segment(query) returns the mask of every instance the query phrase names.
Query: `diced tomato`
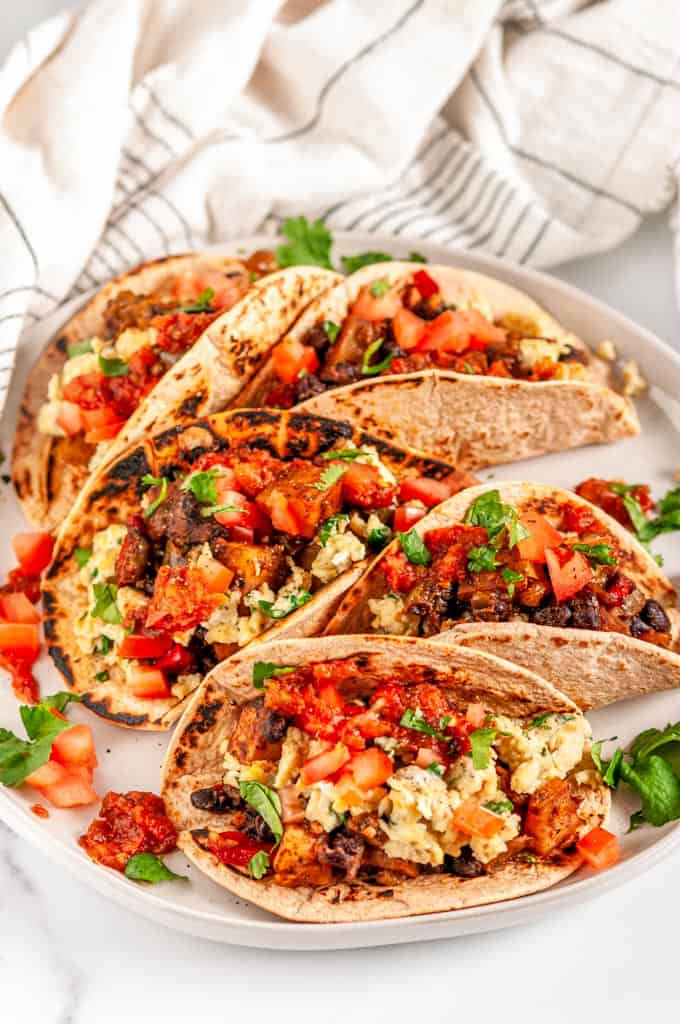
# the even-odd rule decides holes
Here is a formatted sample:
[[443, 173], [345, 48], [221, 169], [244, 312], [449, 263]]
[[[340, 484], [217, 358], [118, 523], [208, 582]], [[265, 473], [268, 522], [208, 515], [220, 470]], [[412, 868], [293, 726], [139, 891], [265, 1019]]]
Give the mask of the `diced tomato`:
[[394, 765], [387, 753], [378, 747], [372, 747], [354, 755], [346, 766], [345, 770], [352, 775], [357, 785], [361, 790], [367, 791], [383, 785], [394, 772]]
[[56, 421], [58, 426], [62, 429], [67, 436], [72, 436], [78, 434], [83, 428], [82, 411], [77, 404], [65, 401], [61, 401]]
[[407, 532], [416, 523], [422, 519], [428, 510], [418, 505], [402, 505], [397, 508], [394, 514], [393, 523], [393, 530], [400, 532]]
[[390, 590], [400, 593], [406, 593], [414, 587], [421, 574], [419, 567], [409, 562], [405, 554], [401, 551], [387, 553], [382, 561], [381, 566]]
[[223, 832], [211, 838], [208, 843], [208, 850], [223, 864], [243, 868], [247, 868], [249, 862], [255, 854], [261, 851], [269, 852], [272, 848], [271, 844], [259, 843], [241, 832], [231, 830]]
[[91, 804], [99, 801], [99, 797], [93, 787], [92, 770], [86, 767], [67, 767], [61, 766], [63, 774], [61, 778], [49, 785], [41, 787], [41, 791], [46, 799], [56, 807], [61, 808], [67, 808]]
[[230, 527], [230, 536], [234, 541], [238, 541], [246, 543], [252, 543], [255, 539], [255, 530], [249, 527], [238, 526]]
[[319, 366], [319, 359], [314, 349], [289, 336], [274, 347], [271, 355], [273, 366], [278, 379], [285, 384], [290, 384], [298, 379], [302, 370], [312, 374]]
[[614, 607], [620, 606], [635, 588], [635, 583], [631, 578], [622, 573], [617, 572], [608, 586], [606, 596], [606, 602], [609, 606]]
[[592, 529], [595, 525], [597, 521], [595, 516], [591, 510], [586, 507], [579, 506], [572, 504], [567, 504], [562, 508], [563, 518], [563, 527], [566, 532], [574, 532], [580, 535]]
[[345, 703], [337, 688], [334, 684], [330, 683], [321, 687], [318, 692], [318, 699], [323, 703], [333, 710], [340, 713], [344, 711]]
[[465, 717], [468, 722], [475, 728], [483, 727], [486, 717], [486, 709], [482, 703], [472, 703], [468, 705]]
[[368, 710], [352, 717], [351, 722], [352, 729], [358, 731], [359, 735], [365, 739], [376, 738], [377, 736], [386, 735], [390, 732], [390, 728], [389, 724], [381, 720], [378, 714], [370, 710]]
[[80, 409], [83, 427], [86, 430], [91, 430], [106, 426], [116, 422], [120, 420], [120, 416], [113, 410], [107, 407], [92, 409]]
[[65, 766], [80, 767], [86, 767], [92, 770], [97, 767], [97, 759], [93, 735], [90, 726], [85, 724], [75, 724], [57, 735], [53, 742], [51, 754], [51, 759]]
[[422, 298], [427, 298], [440, 292], [440, 287], [434, 279], [424, 270], [418, 270], [413, 275], [413, 282], [417, 288]]
[[12, 545], [16, 556], [21, 568], [27, 575], [37, 577], [48, 565], [51, 560], [54, 544], [54, 540], [50, 534], [45, 532], [17, 533], [12, 539]]
[[347, 469], [341, 478], [343, 499], [351, 505], [365, 509], [374, 509], [388, 507], [397, 495], [397, 486], [387, 483], [381, 479], [377, 467], [371, 465], [354, 462]]
[[31, 667], [35, 659], [32, 653], [28, 660], [22, 657], [9, 653], [0, 652], [0, 668], [9, 673], [14, 696], [22, 703], [35, 704], [39, 699], [39, 690], [38, 683], [32, 672]]
[[533, 511], [528, 511], [520, 514], [519, 521], [529, 532], [529, 536], [518, 543], [517, 550], [521, 559], [537, 562], [545, 563], [546, 559], [545, 551], [547, 547], [554, 548], [562, 544], [562, 535], [543, 514]]
[[174, 286], [174, 294], [178, 301], [185, 305], [195, 301], [208, 288], [212, 288], [213, 296], [210, 302], [210, 307], [215, 310], [225, 310], [231, 308], [247, 291], [249, 287], [249, 278], [244, 274], [229, 276], [219, 269], [205, 268], [197, 271], [188, 270], [179, 275]]
[[480, 805], [475, 798], [468, 798], [453, 812], [452, 825], [458, 830], [469, 836], [484, 838], [491, 838], [503, 829], [505, 823], [503, 817], [489, 811]]
[[181, 566], [161, 566], [156, 576], [153, 596], [148, 608], [145, 624], [146, 628], [165, 633], [180, 632], [194, 627], [209, 617], [222, 602], [221, 596], [212, 592], [208, 579], [199, 567]]
[[545, 553], [546, 561], [551, 584], [557, 601], [565, 601], [581, 590], [593, 579], [593, 571], [586, 557], [580, 552], [566, 548], [546, 548]]
[[112, 423], [87, 431], [85, 435], [85, 440], [87, 443], [94, 444], [109, 440], [116, 437], [125, 424], [126, 420], [119, 420]]
[[496, 327], [476, 310], [447, 310], [429, 323], [417, 351], [437, 351], [461, 353], [470, 348], [483, 351], [489, 343], [505, 340], [506, 332], [502, 329]]
[[55, 760], [49, 760], [25, 778], [25, 782], [35, 788], [40, 789], [53, 784], [63, 778], [64, 774], [64, 766]]
[[406, 308], [402, 307], [395, 314], [393, 320], [393, 330], [397, 344], [404, 351], [410, 351], [416, 348], [420, 342], [425, 332], [427, 326], [426, 322]]
[[38, 626], [30, 623], [0, 623], [0, 652], [13, 656], [31, 664], [37, 659], [40, 649], [40, 638]]
[[602, 870], [612, 866], [620, 860], [621, 853], [618, 838], [612, 833], [600, 827], [595, 827], [577, 842], [577, 848], [587, 863], [596, 870]]
[[298, 519], [287, 498], [283, 492], [274, 492], [270, 495], [267, 509], [273, 525], [275, 529], [281, 532], [290, 534], [292, 536], [297, 536], [300, 530], [300, 525]]
[[437, 763], [437, 755], [434, 750], [427, 747], [419, 747], [416, 759], [416, 766], [423, 768], [427, 768], [432, 764]]
[[373, 295], [371, 290], [377, 282], [373, 283], [362, 288], [351, 310], [352, 315], [369, 321], [376, 322], [393, 318], [402, 306], [402, 301], [399, 291], [393, 287], [389, 288], [383, 295]]
[[224, 482], [222, 478], [218, 478], [215, 482], [218, 504], [233, 507], [221, 512], [215, 513], [215, 520], [225, 527], [238, 526], [249, 526], [249, 519], [252, 506], [250, 501], [238, 491], [229, 488], [228, 483]]
[[420, 500], [429, 508], [439, 504], [452, 495], [451, 484], [444, 480], [438, 480], [425, 477], [411, 477], [403, 480], [400, 485], [399, 494], [399, 501]]
[[209, 562], [203, 561], [200, 567], [208, 582], [210, 591], [214, 593], [224, 594], [227, 590], [234, 577], [234, 572], [215, 559], [213, 559]]
[[327, 778], [340, 770], [350, 759], [349, 750], [343, 745], [339, 743], [306, 761], [302, 766], [300, 776], [303, 785], [309, 785]]
[[136, 697], [146, 699], [165, 699], [172, 696], [163, 672], [157, 668], [150, 666], [138, 665], [129, 670], [127, 678], [133, 693]]
[[171, 675], [177, 675], [190, 670], [194, 664], [194, 659], [191, 651], [185, 647], [177, 643], [173, 643], [169, 650], [155, 661], [154, 667], [162, 670]]
[[173, 643], [171, 636], [167, 635], [156, 637], [131, 634], [125, 636], [119, 648], [120, 657], [128, 659], [153, 659], [161, 657], [169, 650]]
[[40, 589], [40, 581], [38, 576], [33, 576], [27, 573], [21, 567], [17, 567], [9, 571], [7, 578], [7, 582], [4, 586], [0, 587], [0, 592], [5, 593], [11, 593], [20, 592], [26, 595], [26, 596], [31, 603], [35, 604], [39, 601], [41, 596]]
[[22, 592], [14, 593], [0, 594], [0, 616], [5, 620], [11, 623], [34, 624], [39, 623], [40, 619], [38, 613], [26, 595]]

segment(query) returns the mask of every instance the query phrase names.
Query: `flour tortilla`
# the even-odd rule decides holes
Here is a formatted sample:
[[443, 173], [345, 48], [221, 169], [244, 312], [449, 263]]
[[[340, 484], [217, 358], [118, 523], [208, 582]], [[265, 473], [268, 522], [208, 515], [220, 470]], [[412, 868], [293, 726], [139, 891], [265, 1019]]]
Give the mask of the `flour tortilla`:
[[[432, 682], [455, 693], [464, 702], [482, 701], [491, 711], [510, 716], [528, 717], [551, 712], [577, 714], [576, 705], [543, 679], [495, 657], [471, 650], [412, 638], [353, 636], [258, 644], [221, 663], [208, 676], [186, 710], [170, 744], [163, 767], [162, 794], [168, 813], [179, 832], [178, 845], [189, 859], [224, 888], [281, 917], [300, 922], [330, 923], [374, 920], [462, 909], [515, 898], [545, 889], [572, 874], [580, 865], [579, 855], [561, 855], [553, 859], [538, 858], [533, 864], [513, 857], [486, 876], [470, 879], [438, 875], [425, 876], [388, 887], [361, 882], [336, 884], [321, 889], [309, 887], [287, 888], [265, 879], [260, 881], [222, 864], [198, 842], [192, 831], [210, 828], [223, 831], [225, 817], [197, 810], [190, 802], [191, 792], [223, 781], [223, 754], [220, 748], [234, 729], [240, 705], [259, 696], [251, 681], [255, 660], [290, 665], [360, 656], [365, 663], [365, 674], [374, 678], [368, 693], [384, 678], [408, 678], [411, 666], [426, 666]], [[601, 803], [605, 814], [610, 801], [607, 789], [601, 786]]]
[[[646, 596], [659, 602], [671, 621], [672, 641], [670, 650], [623, 634], [593, 630], [539, 626], [520, 619], [502, 623], [473, 622], [457, 625], [439, 636], [448, 644], [455, 642], [505, 658], [531, 671], [538, 672], [565, 693], [584, 710], [638, 695], [680, 687], [680, 617], [675, 590], [653, 558], [620, 523], [574, 493], [537, 483], [509, 482], [470, 488], [447, 500], [416, 524], [415, 530], [421, 535], [432, 529], [463, 522], [469, 508], [479, 495], [496, 488], [503, 502], [522, 508], [550, 508], [566, 502], [588, 509], [607, 531], [614, 536], [622, 551], [621, 570], [631, 577]], [[392, 541], [345, 597], [327, 626], [326, 633], [367, 633], [373, 628], [369, 599], [385, 596], [388, 590], [381, 568], [383, 559], [391, 552], [399, 549], [399, 542]]]
[[[299, 408], [321, 415], [348, 419], [395, 443], [409, 445], [455, 462], [462, 469], [475, 469], [589, 444], [607, 442], [638, 434], [641, 428], [632, 402], [614, 389], [610, 365], [594, 357], [583, 341], [567, 331], [527, 295], [495, 279], [457, 268], [427, 265], [427, 273], [438, 283], [445, 301], [464, 309], [473, 304], [493, 320], [535, 336], [563, 341], [582, 354], [593, 382], [569, 381], [530, 382], [432, 369], [411, 374], [381, 376], [327, 391], [301, 404]], [[406, 283], [422, 264], [393, 262], [363, 268], [311, 303], [287, 335], [300, 340], [311, 327], [326, 320], [341, 324], [362, 287], [379, 278], [394, 284]], [[270, 360], [238, 396], [239, 407], [260, 405], [276, 377]]]
[[[87, 588], [81, 579], [74, 555], [75, 548], [90, 548], [94, 534], [114, 523], [126, 523], [131, 515], [140, 510], [141, 478], [146, 473], [159, 476], [169, 466], [179, 473], [189, 472], [193, 461], [202, 453], [244, 446], [266, 450], [282, 459], [307, 458], [350, 445], [377, 447], [383, 462], [398, 478], [408, 475], [421, 475], [440, 479], [454, 472], [452, 466], [388, 444], [348, 424], [298, 413], [258, 410], [237, 410], [174, 426], [136, 446], [132, 446], [89, 479], [57, 537], [53, 560], [43, 584], [43, 604], [48, 651], [67, 684], [82, 697], [84, 704], [106, 719], [129, 728], [160, 730], [166, 729], [178, 718], [187, 699], [148, 699], [135, 697], [125, 682], [120, 665], [106, 666], [98, 656], [79, 650], [74, 625], [87, 610]], [[345, 590], [359, 578], [366, 563], [357, 563], [330, 583], [318, 590], [310, 601], [265, 632], [267, 637], [294, 637], [321, 634]], [[109, 679], [97, 682], [95, 675], [106, 667]]]
[[20, 408], [12, 459], [12, 479], [25, 514], [32, 524], [51, 531], [63, 522], [92, 469], [104, 463], [163, 421], [183, 422], [199, 414], [223, 409], [263, 358], [267, 350], [290, 325], [311, 299], [338, 280], [338, 276], [319, 268], [296, 268], [271, 274], [255, 284], [242, 300], [217, 319], [203, 337], [179, 360], [136, 411], [116, 439], [96, 446], [85, 442], [83, 436], [56, 438], [38, 432], [37, 417], [46, 399], [50, 378], [61, 371], [67, 359], [67, 345], [104, 333], [104, 311], [109, 301], [124, 290], [146, 295], [161, 288], [167, 280], [185, 273], [207, 269], [248, 273], [242, 263], [230, 257], [208, 254], [186, 254], [148, 262], [108, 283], [51, 340], [29, 374]]

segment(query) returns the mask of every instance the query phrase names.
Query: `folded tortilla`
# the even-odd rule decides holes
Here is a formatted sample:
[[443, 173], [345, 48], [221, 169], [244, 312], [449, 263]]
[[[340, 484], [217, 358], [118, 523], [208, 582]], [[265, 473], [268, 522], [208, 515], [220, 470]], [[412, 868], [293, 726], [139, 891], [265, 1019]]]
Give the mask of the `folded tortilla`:
[[[658, 602], [670, 623], [670, 642], [668, 648], [619, 632], [596, 629], [541, 625], [528, 621], [528, 615], [515, 612], [508, 621], [461, 621], [445, 627], [438, 638], [447, 643], [455, 642], [500, 656], [543, 676], [584, 709], [602, 706], [625, 698], [680, 687], [680, 615], [676, 591], [647, 550], [615, 519], [574, 493], [541, 483], [503, 482], [494, 487], [487, 484], [469, 488], [440, 505], [417, 523], [413, 530], [421, 537], [431, 530], [463, 523], [470, 507], [483, 493], [497, 489], [501, 500], [523, 511], [537, 510], [550, 515], [566, 504], [588, 510], [596, 524], [594, 532], [611, 539], [621, 552], [619, 565], [645, 598]], [[386, 559], [401, 549], [396, 539], [387, 547], [343, 599], [327, 627], [327, 634], [381, 632], [370, 603], [382, 600], [391, 592], [383, 571]]]
[[[179, 832], [178, 845], [191, 861], [229, 892], [291, 921], [327, 923], [374, 920], [456, 910], [517, 898], [546, 889], [574, 873], [582, 861], [573, 846], [543, 856], [516, 849], [489, 863], [485, 874], [469, 878], [438, 872], [384, 882], [359, 876], [352, 882], [337, 876], [321, 885], [283, 885], [266, 876], [256, 881], [246, 869], [223, 864], [208, 847], [208, 835], [235, 828], [229, 814], [200, 809], [190, 800], [193, 792], [221, 785], [225, 771], [225, 754], [242, 708], [262, 695], [253, 685], [253, 672], [256, 661], [288, 666], [351, 662], [357, 669], [338, 688], [347, 699], [370, 695], [382, 682], [411, 683], [415, 678], [428, 680], [461, 706], [480, 701], [491, 713], [541, 722], [546, 715], [555, 714], [574, 721], [582, 716], [573, 703], [542, 678], [488, 654], [414, 638], [355, 636], [261, 643], [228, 659], [211, 672], [187, 708], [171, 742], [163, 767], [162, 794], [168, 812]], [[601, 825], [609, 810], [609, 792], [594, 771], [589, 751], [585, 749], [578, 770], [588, 777], [588, 828]]]
[[[540, 341], [552, 341], [574, 354], [583, 368], [582, 379], [533, 381], [432, 369], [402, 374], [385, 374], [327, 390], [301, 403], [299, 407], [319, 415], [346, 418], [395, 443], [406, 444], [455, 462], [462, 469], [476, 469], [590, 444], [607, 442], [639, 434], [640, 424], [632, 402], [614, 389], [611, 366], [593, 355], [583, 341], [569, 332], [527, 295], [505, 283], [477, 273], [452, 267], [393, 262], [364, 267], [312, 302], [286, 335], [301, 342], [312, 328], [329, 321], [341, 327], [361, 289], [378, 280], [398, 289], [408, 284], [415, 272], [424, 270], [438, 284], [446, 306], [480, 311], [489, 321]], [[270, 359], [242, 391], [236, 403], [242, 407], [260, 405], [277, 379]]]

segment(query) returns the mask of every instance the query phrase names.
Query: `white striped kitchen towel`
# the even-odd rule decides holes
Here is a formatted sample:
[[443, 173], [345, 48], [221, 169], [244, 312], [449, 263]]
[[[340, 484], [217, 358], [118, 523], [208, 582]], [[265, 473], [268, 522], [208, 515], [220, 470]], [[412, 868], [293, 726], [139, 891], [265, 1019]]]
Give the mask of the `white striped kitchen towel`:
[[633, 232], [646, 213], [668, 206], [676, 195], [680, 148], [680, 6], [676, 0], [598, 0], [287, 0], [96, 0], [41, 25], [15, 47], [0, 74], [0, 396], [4, 400], [21, 331], [72, 297], [144, 259], [278, 227], [281, 218], [295, 214], [324, 218], [331, 228], [372, 230], [484, 249], [520, 262], [547, 265], [613, 246]]

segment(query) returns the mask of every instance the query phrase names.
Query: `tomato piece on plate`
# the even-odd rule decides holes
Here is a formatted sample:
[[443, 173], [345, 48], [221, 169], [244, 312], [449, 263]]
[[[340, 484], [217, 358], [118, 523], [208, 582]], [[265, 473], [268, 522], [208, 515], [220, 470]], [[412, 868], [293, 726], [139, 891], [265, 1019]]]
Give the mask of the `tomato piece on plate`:
[[600, 827], [595, 827], [577, 842], [577, 848], [587, 863], [596, 870], [602, 870], [612, 866], [620, 860], [621, 853], [618, 838], [612, 833]]
[[426, 322], [406, 308], [400, 308], [393, 317], [393, 330], [397, 344], [404, 351], [410, 351], [416, 348], [423, 336], [427, 326]]
[[293, 338], [289, 337], [274, 347], [271, 356], [275, 372], [279, 380], [285, 384], [290, 384], [299, 378], [301, 372], [313, 373], [319, 366], [319, 359], [314, 349]]
[[565, 547], [555, 549], [546, 547], [545, 555], [550, 581], [557, 601], [563, 601], [568, 599], [584, 588], [593, 578], [593, 571], [587, 559], [582, 553]]
[[82, 412], [81, 408], [76, 404], [71, 402], [63, 401], [60, 404], [56, 420], [57, 424], [64, 432], [68, 436], [72, 436], [77, 434], [83, 429]]
[[343, 500], [351, 505], [365, 509], [374, 509], [388, 507], [397, 495], [397, 485], [386, 482], [380, 476], [378, 469], [373, 465], [354, 462], [346, 470], [341, 478]]
[[475, 798], [468, 798], [453, 812], [452, 823], [455, 828], [467, 835], [484, 838], [491, 838], [504, 828], [504, 818], [482, 807]]
[[34, 624], [24, 623], [0, 623], [0, 651], [31, 663], [37, 659], [40, 649], [40, 638], [38, 626]]
[[84, 430], [91, 430], [109, 425], [120, 420], [120, 416], [113, 410], [107, 407], [102, 407], [93, 409], [85, 409], [81, 408], [80, 412]]
[[25, 782], [33, 787], [37, 789], [42, 789], [62, 779], [64, 775], [64, 766], [54, 760], [49, 760], [25, 778]]
[[40, 617], [34, 606], [24, 592], [0, 594], [0, 616], [9, 623], [38, 624], [40, 621]]
[[126, 420], [118, 420], [114, 422], [88, 431], [85, 435], [85, 442], [94, 444], [109, 440], [116, 437], [125, 424]]
[[165, 654], [173, 644], [172, 638], [169, 634], [157, 637], [131, 634], [125, 636], [119, 648], [120, 657], [128, 659], [153, 659], [158, 658]]
[[374, 322], [393, 318], [402, 307], [401, 295], [398, 290], [392, 287], [380, 295], [373, 295], [372, 290], [381, 278], [377, 278], [373, 283], [362, 288], [351, 310], [351, 315]]
[[420, 476], [407, 478], [400, 483], [399, 498], [402, 503], [411, 500], [417, 500], [421, 501], [430, 508], [441, 503], [452, 495], [452, 488], [450, 483], [444, 480], [438, 480]]
[[394, 773], [394, 765], [387, 753], [378, 747], [371, 747], [354, 755], [351, 760], [346, 766], [345, 770], [351, 774], [360, 789], [367, 791], [383, 785]]
[[163, 672], [156, 667], [139, 665], [129, 670], [127, 678], [134, 696], [144, 699], [166, 699], [171, 697], [172, 695]]
[[543, 514], [533, 511], [526, 511], [519, 516], [519, 523], [529, 531], [529, 536], [517, 543], [517, 551], [521, 559], [536, 562], [545, 563], [546, 559], [545, 553], [546, 549], [558, 547], [562, 542], [562, 535]]
[[423, 518], [428, 510], [420, 506], [406, 505], [402, 505], [397, 508], [394, 514], [393, 523], [393, 530], [400, 532], [407, 532], [412, 526]]
[[36, 577], [47, 567], [51, 560], [54, 544], [52, 536], [46, 532], [31, 532], [29, 533], [17, 533], [12, 539], [12, 545], [18, 561], [23, 571], [28, 575]]
[[65, 766], [95, 768], [98, 762], [91, 728], [85, 724], [75, 724], [57, 735], [52, 744], [51, 759]]
[[351, 758], [345, 745], [338, 743], [333, 747], [311, 758], [302, 765], [300, 776], [304, 785], [310, 785], [315, 782], [325, 779], [339, 771]]
[[60, 766], [63, 773], [61, 778], [49, 785], [41, 787], [41, 791], [47, 800], [58, 808], [67, 808], [85, 805], [99, 801], [99, 797], [93, 787], [92, 773], [91, 769], [84, 767], [68, 767]]
[[413, 282], [423, 298], [427, 298], [440, 292], [440, 286], [430, 275], [426, 270], [418, 270], [413, 275]]
[[234, 572], [217, 560], [214, 559], [209, 562], [203, 562], [200, 567], [208, 582], [209, 590], [214, 593], [224, 594], [227, 590], [234, 577]]

